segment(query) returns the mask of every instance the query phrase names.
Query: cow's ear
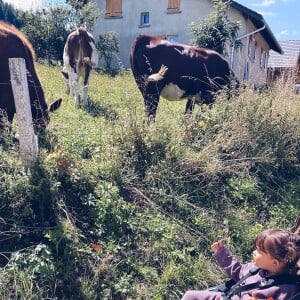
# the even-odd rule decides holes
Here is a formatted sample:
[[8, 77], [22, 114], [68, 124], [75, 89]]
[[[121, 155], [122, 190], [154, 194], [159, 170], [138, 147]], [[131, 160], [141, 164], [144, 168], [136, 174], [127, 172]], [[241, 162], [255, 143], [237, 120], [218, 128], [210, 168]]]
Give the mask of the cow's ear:
[[62, 104], [62, 100], [61, 98], [52, 103], [48, 105], [48, 108], [50, 112], [57, 110], [61, 105]]

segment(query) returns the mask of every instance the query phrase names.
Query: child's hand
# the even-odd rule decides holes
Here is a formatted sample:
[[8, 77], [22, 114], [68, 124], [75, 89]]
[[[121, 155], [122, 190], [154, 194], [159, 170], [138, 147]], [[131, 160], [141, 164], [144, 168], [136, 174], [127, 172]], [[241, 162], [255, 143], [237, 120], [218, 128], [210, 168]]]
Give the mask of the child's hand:
[[259, 297], [256, 292], [253, 292], [251, 296], [252, 297], [247, 298], [247, 300], [274, 300], [274, 298], [272, 297], [264, 298], [266, 297]]
[[211, 249], [214, 253], [215, 252], [223, 246], [223, 242], [220, 240], [216, 242], [211, 245]]
[[253, 292], [251, 296], [252, 297], [247, 298], [247, 300], [259, 300], [255, 292]]

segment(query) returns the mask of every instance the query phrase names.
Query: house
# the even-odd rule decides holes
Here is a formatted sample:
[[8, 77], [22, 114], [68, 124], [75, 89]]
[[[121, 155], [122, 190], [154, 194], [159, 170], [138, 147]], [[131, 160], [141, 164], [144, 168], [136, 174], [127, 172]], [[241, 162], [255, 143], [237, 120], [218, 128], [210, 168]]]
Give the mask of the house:
[[[189, 28], [191, 22], [199, 23], [213, 10], [213, 1], [209, 0], [186, 0], [182, 1], [178, 0], [97, 0], [96, 2], [98, 7], [102, 13], [95, 26], [93, 34], [97, 40], [98, 36], [107, 32], [117, 32], [120, 46], [120, 51], [114, 64], [125, 68], [129, 67], [129, 57], [131, 45], [137, 36], [141, 34], [156, 35], [161, 36], [169, 40], [176, 41], [189, 44], [192, 37]], [[271, 49], [276, 52], [282, 53], [282, 49], [264, 19], [261, 15], [241, 5], [235, 1], [231, 1], [228, 12], [230, 21], [240, 21], [240, 30], [238, 39], [243, 43], [243, 47], [239, 50], [234, 47], [228, 51], [226, 57], [238, 79], [241, 81], [245, 80], [250, 82], [255, 85], [265, 85], [267, 81], [267, 68], [269, 52]]]
[[274, 51], [270, 51], [270, 56], [268, 66], [268, 79], [269, 83], [274, 82], [279, 79], [283, 79], [285, 82], [288, 81], [293, 84], [299, 87], [300, 83], [300, 40], [288, 40], [286, 41], [279, 41], [280, 45], [283, 51], [283, 55], [278, 54]]

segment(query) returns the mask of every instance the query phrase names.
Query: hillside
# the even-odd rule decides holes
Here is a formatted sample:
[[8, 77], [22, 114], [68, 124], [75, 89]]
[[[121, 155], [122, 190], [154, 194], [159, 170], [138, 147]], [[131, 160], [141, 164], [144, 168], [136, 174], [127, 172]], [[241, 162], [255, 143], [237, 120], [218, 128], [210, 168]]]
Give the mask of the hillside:
[[73, 100], [66, 95], [59, 68], [38, 65], [38, 70], [47, 98], [53, 100], [63, 96], [63, 106], [51, 116], [51, 121], [45, 133], [39, 136], [40, 154], [38, 164], [32, 170], [25, 170], [19, 158], [15, 123], [10, 132], [7, 127], [1, 128], [0, 150], [0, 299], [179, 299], [187, 289], [203, 289], [223, 280], [225, 275], [217, 269], [210, 251], [210, 244], [221, 237], [233, 252], [243, 261], [251, 260], [253, 236], [264, 228], [279, 227], [289, 229], [299, 213], [300, 187], [300, 98], [292, 93], [288, 87], [280, 84], [270, 91], [260, 94], [247, 89], [238, 96], [227, 101], [220, 95], [212, 108], [198, 106], [191, 118], [183, 118], [185, 103], [160, 100], [156, 123], [148, 126], [144, 120], [143, 100], [129, 71], [113, 77], [94, 72], [90, 81], [90, 107], [76, 109]]

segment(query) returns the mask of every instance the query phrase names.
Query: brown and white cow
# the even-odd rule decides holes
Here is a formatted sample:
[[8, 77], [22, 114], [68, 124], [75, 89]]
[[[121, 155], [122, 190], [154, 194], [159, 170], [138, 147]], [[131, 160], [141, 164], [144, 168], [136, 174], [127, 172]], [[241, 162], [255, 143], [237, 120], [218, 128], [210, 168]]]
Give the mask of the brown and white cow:
[[[64, 78], [68, 80], [68, 85], [70, 93], [70, 96], [74, 95], [75, 99], [75, 104], [78, 108], [79, 104], [80, 106], [81, 98], [84, 105], [88, 105], [88, 90], [90, 74], [93, 67], [98, 65], [98, 53], [95, 44], [95, 40], [91, 33], [90, 33], [81, 27], [69, 34], [64, 49], [63, 55], [64, 67], [62, 71]], [[82, 90], [82, 98], [80, 95]]]
[[44, 92], [34, 66], [35, 54], [32, 45], [24, 34], [15, 28], [15, 27], [4, 22], [0, 22], [0, 110], [6, 114], [9, 122], [12, 122], [16, 111], [13, 93], [10, 79], [9, 58], [24, 58], [27, 72], [27, 77], [33, 124], [35, 133], [37, 133], [40, 127], [45, 128], [49, 121], [49, 112], [58, 108], [61, 104], [62, 100], [60, 99], [50, 105], [45, 99]]
[[183, 44], [170, 42], [156, 37], [144, 35], [140, 35], [134, 42], [131, 49], [130, 60], [132, 71], [136, 82], [144, 98], [145, 111], [149, 121], [155, 120], [156, 112], [158, 106], [160, 95], [169, 100], [179, 100], [187, 98], [187, 101], [185, 113], [191, 113], [194, 107], [194, 103], [201, 104], [212, 104], [215, 92], [221, 89], [225, 86], [230, 86], [231, 80], [233, 74], [227, 61], [218, 53], [212, 50], [197, 47]]

